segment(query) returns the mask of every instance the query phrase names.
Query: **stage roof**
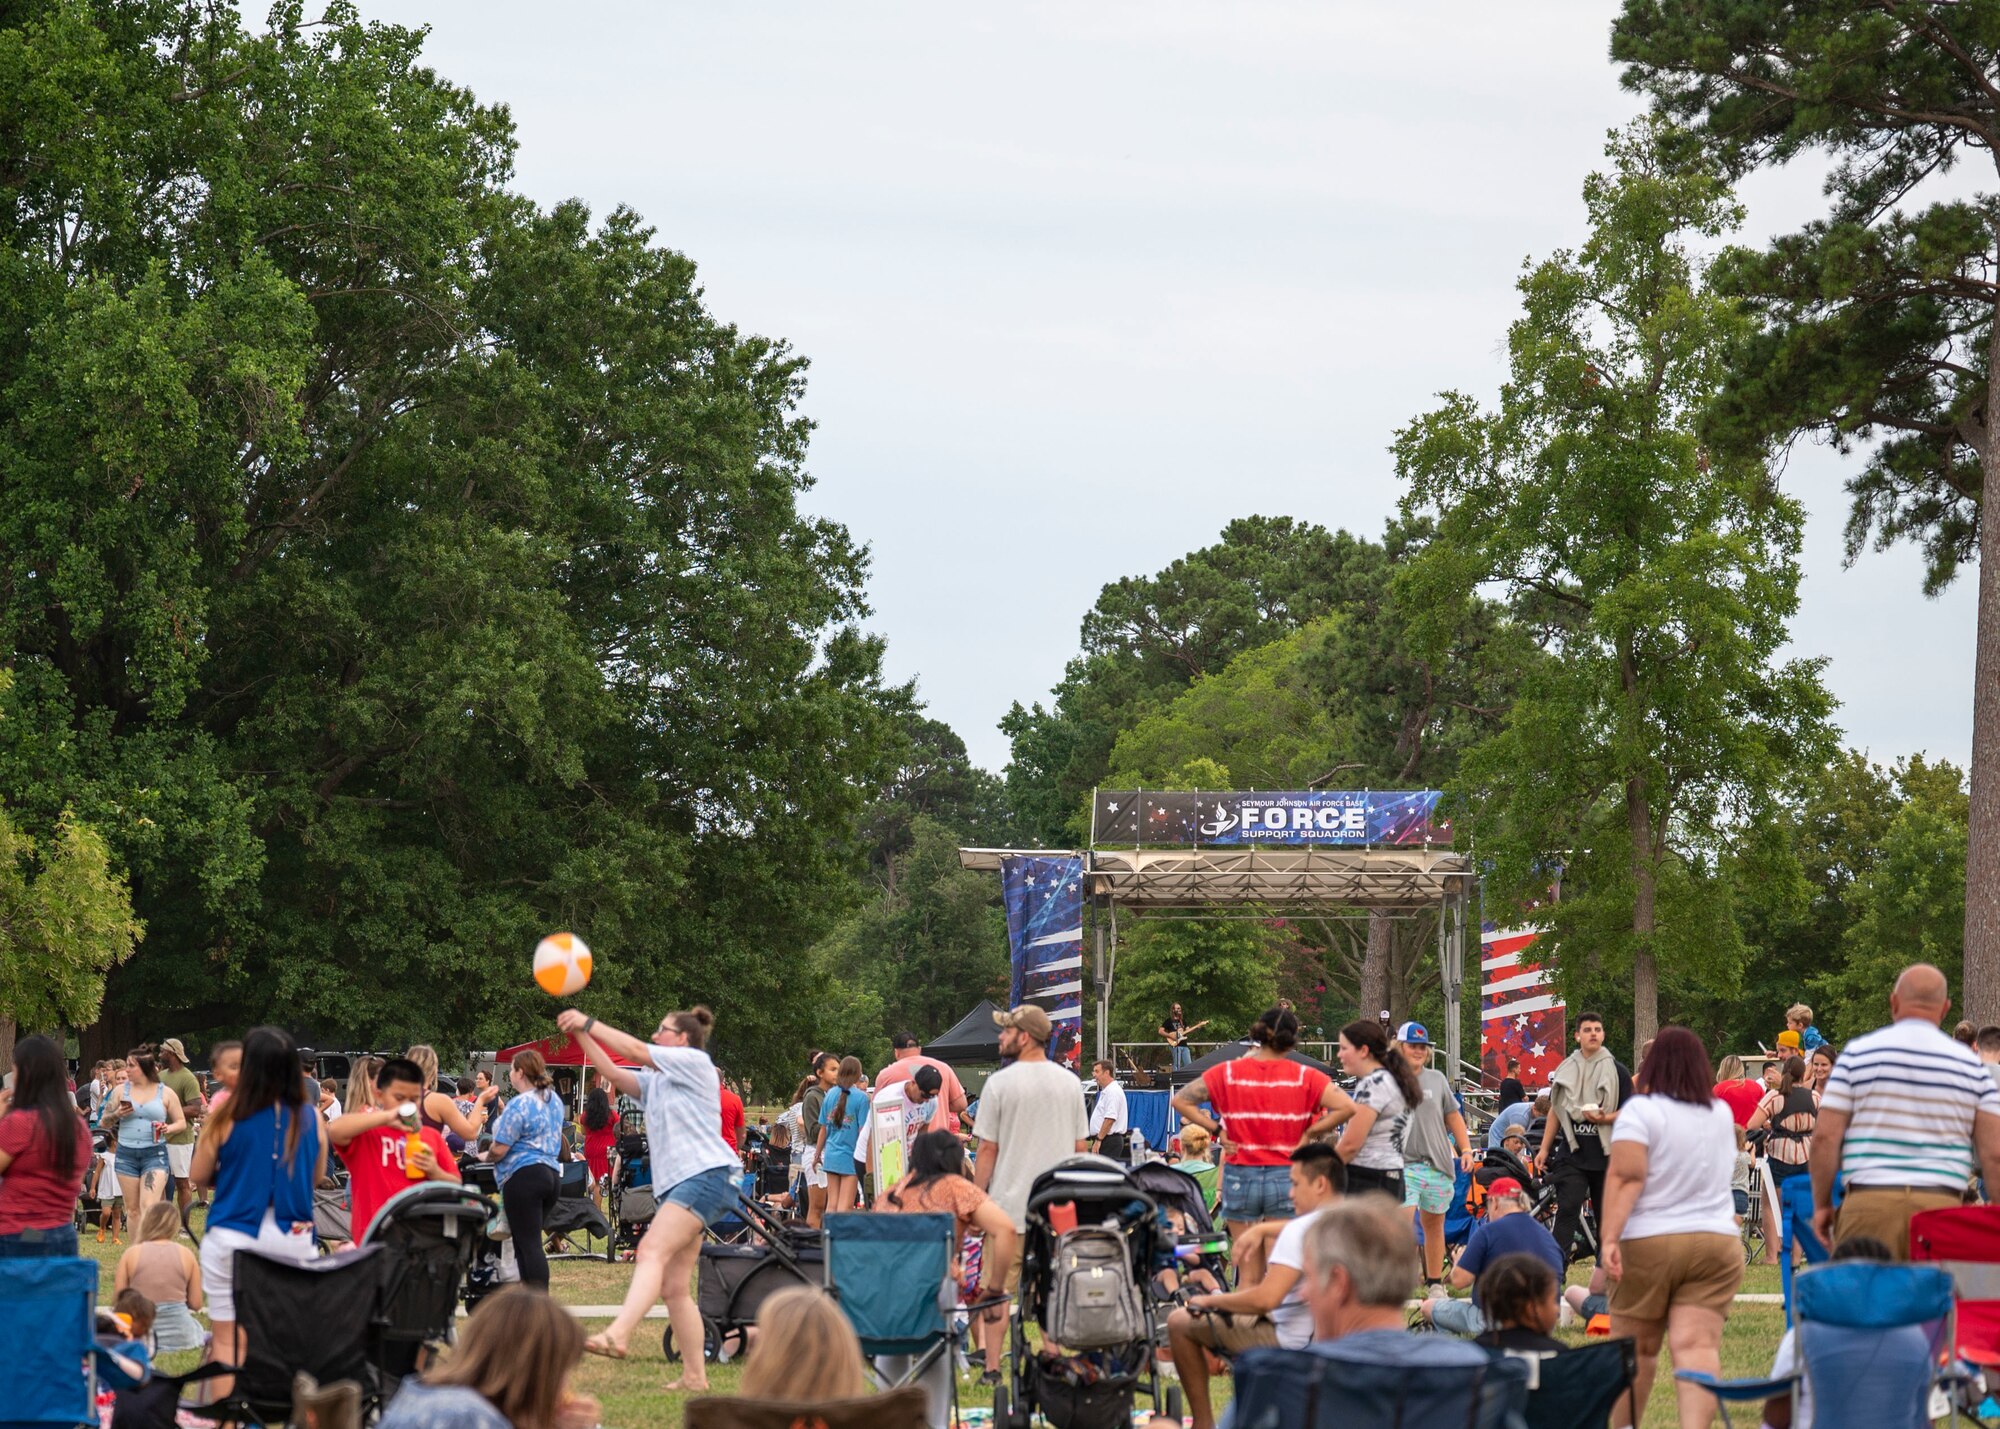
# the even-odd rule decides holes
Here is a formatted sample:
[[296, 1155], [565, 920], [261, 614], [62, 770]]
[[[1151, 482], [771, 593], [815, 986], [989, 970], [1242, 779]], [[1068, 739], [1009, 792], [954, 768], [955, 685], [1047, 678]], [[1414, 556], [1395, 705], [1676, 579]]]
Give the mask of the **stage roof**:
[[974, 871], [998, 872], [1005, 858], [1038, 855], [1083, 858], [1087, 893], [1094, 899], [1135, 913], [1196, 914], [1223, 908], [1256, 908], [1295, 913], [1365, 910], [1411, 913], [1434, 909], [1451, 897], [1472, 895], [1474, 878], [1470, 855], [1443, 848], [1272, 846], [1252, 845], [1236, 847], [1067, 850], [961, 848], [961, 866]]

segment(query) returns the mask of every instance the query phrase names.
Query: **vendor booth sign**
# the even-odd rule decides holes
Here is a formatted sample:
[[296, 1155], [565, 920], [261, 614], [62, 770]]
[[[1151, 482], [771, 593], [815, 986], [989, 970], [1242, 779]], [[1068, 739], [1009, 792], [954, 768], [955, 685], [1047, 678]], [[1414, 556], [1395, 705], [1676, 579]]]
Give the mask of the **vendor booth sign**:
[[1450, 826], [1436, 817], [1440, 791], [1097, 791], [1093, 802], [1093, 845], [1177, 846], [1308, 845], [1351, 847], [1450, 845]]

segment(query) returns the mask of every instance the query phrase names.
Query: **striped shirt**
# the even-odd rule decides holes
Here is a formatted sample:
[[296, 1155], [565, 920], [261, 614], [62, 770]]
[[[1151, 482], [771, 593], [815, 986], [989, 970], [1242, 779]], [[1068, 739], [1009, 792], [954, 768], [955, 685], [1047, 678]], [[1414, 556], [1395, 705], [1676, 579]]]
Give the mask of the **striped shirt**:
[[1265, 1058], [1247, 1054], [1209, 1069], [1202, 1078], [1210, 1103], [1223, 1120], [1227, 1163], [1240, 1166], [1285, 1166], [1308, 1126], [1319, 1116], [1319, 1102], [1330, 1080], [1324, 1073], [1283, 1058]]
[[1851, 1041], [1842, 1051], [1825, 1088], [1820, 1110], [1847, 1115], [1840, 1167], [1849, 1186], [1917, 1186], [1960, 1190], [1974, 1173], [1973, 1128], [1977, 1113], [2000, 1115], [2000, 1092], [1973, 1053], [1924, 1019], [1908, 1018]]

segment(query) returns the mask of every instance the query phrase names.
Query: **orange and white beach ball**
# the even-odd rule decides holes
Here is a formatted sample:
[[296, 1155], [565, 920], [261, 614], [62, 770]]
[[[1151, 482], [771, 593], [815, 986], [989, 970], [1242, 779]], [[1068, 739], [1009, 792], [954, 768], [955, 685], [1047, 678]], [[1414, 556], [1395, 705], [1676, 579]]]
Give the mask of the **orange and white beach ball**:
[[539, 986], [551, 996], [568, 996], [581, 990], [588, 984], [592, 969], [592, 952], [581, 938], [569, 932], [556, 932], [542, 939], [536, 947], [534, 958], [534, 977]]

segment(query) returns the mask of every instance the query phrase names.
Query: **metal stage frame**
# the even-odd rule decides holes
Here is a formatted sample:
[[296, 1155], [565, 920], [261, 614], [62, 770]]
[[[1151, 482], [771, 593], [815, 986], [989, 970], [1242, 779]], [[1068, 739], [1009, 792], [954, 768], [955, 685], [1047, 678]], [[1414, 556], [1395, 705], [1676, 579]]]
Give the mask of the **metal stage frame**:
[[1116, 975], [1119, 917], [1213, 921], [1285, 918], [1356, 919], [1378, 914], [1404, 919], [1438, 909], [1438, 950], [1445, 1007], [1446, 1075], [1456, 1082], [1468, 1070], [1476, 1077], [1479, 1065], [1460, 1056], [1468, 919], [1478, 886], [1470, 854], [1438, 846], [1247, 845], [1160, 848], [1095, 846], [1085, 849], [961, 848], [961, 867], [998, 874], [1006, 858], [1036, 856], [1072, 857], [1083, 860], [1085, 905], [1094, 934], [1097, 1058], [1109, 1056], [1108, 1009]]

